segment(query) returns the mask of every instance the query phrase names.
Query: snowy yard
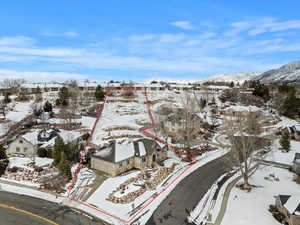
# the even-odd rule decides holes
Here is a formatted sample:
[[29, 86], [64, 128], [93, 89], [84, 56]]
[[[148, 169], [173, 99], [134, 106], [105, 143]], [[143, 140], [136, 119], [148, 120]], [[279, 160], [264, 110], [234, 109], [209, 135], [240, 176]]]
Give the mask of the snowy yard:
[[[39, 181], [42, 176], [54, 175], [58, 171], [54, 168], [51, 168], [51, 165], [54, 159], [36, 157], [33, 159], [34, 158], [22, 157], [10, 157], [9, 160], [9, 164], [6, 173], [0, 179], [0, 180], [5, 181], [7, 181], [27, 186], [39, 187], [40, 185]], [[36, 172], [36, 167], [43, 168], [43, 171], [38, 172], [37, 170]], [[17, 168], [17, 170], [11, 171], [11, 170], [15, 168]], [[33, 165], [33, 162], [35, 162], [35, 165]]]
[[132, 100], [134, 101], [128, 102], [124, 102], [118, 101], [119, 97], [108, 97], [108, 101], [105, 105], [101, 118], [98, 123], [95, 130], [92, 140], [93, 144], [101, 145], [108, 142], [110, 139], [109, 137], [116, 139], [123, 138], [127, 135], [132, 136], [138, 135], [143, 137], [143, 135], [137, 130], [142, 127], [144, 123], [150, 123], [150, 121], [146, 110], [146, 106], [144, 103], [145, 100], [142, 92], [134, 92], [138, 96]]
[[[222, 225], [235, 225], [246, 224], [269, 225], [275, 225], [279, 224], [268, 210], [270, 204], [274, 204], [274, 196], [279, 195], [294, 195], [300, 202], [300, 185], [293, 181], [295, 174], [285, 169], [276, 168], [271, 166], [266, 166], [260, 165], [258, 169], [250, 179], [250, 184], [258, 186], [249, 193], [242, 191], [237, 188], [233, 188], [229, 196], [228, 207], [222, 222]], [[300, 142], [295, 141], [291, 141], [291, 151], [287, 153], [280, 150], [279, 140], [275, 140], [272, 145], [272, 151], [267, 155], [266, 160], [269, 160], [287, 164], [292, 164], [296, 152], [300, 153]], [[274, 177], [280, 179], [277, 182]]]
[[295, 154], [296, 153], [300, 153], [300, 142], [296, 141], [291, 141], [291, 150], [288, 152], [282, 152], [280, 149], [279, 139], [277, 140], [275, 140], [272, 145], [272, 151], [267, 155], [266, 160], [268, 160], [286, 164], [292, 164]]
[[[237, 188], [233, 188], [230, 194], [227, 209], [221, 225], [246, 225], [250, 224], [265, 225], [278, 225], [279, 223], [274, 219], [272, 215], [268, 210], [270, 204], [274, 204], [275, 201], [274, 196], [281, 194], [282, 195], [292, 195], [300, 198], [300, 185], [293, 181], [294, 174], [284, 169], [276, 168], [269, 166], [260, 166], [259, 168], [250, 179], [250, 184], [258, 186], [248, 193]], [[280, 180], [276, 182], [270, 175], [273, 175]], [[269, 176], [269, 179], [264, 178]]]
[[30, 112], [32, 112], [31, 106], [32, 102], [16, 102], [14, 107], [13, 110], [8, 112], [6, 116], [7, 120], [10, 120], [16, 122], [20, 121], [26, 117]]

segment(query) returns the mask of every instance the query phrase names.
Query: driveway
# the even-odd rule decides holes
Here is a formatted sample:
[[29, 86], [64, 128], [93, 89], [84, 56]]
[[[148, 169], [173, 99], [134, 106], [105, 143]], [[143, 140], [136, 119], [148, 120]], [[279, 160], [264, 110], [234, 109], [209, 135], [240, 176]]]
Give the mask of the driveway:
[[189, 224], [185, 222], [188, 215], [188, 210], [193, 209], [204, 196], [218, 178], [225, 173], [225, 170], [222, 163], [223, 157], [210, 162], [199, 168], [181, 181], [162, 203], [156, 210], [152, 216], [147, 223], [147, 225], [178, 225]]

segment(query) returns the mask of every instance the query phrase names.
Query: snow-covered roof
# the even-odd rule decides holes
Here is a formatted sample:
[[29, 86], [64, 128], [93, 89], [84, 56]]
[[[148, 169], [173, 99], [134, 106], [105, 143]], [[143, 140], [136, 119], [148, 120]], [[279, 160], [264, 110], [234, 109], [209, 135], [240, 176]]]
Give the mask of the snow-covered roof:
[[293, 195], [289, 197], [287, 201], [284, 205], [287, 210], [291, 213], [293, 214], [294, 213], [298, 213], [299, 216], [300, 210], [300, 198], [296, 196], [293, 196]]
[[246, 111], [252, 112], [261, 111], [261, 109], [255, 106], [231, 106], [225, 109], [239, 112]]
[[135, 156], [138, 157], [147, 155], [152, 153], [152, 152], [155, 148], [156, 147], [160, 147], [155, 141], [148, 139], [142, 139], [135, 141], [128, 139], [123, 140], [125, 141], [119, 142], [115, 141], [110, 144], [110, 145], [99, 151], [94, 154], [93, 156], [97, 158], [101, 158], [101, 159], [115, 163], [128, 159]]
[[23, 138], [30, 143], [34, 145], [35, 145], [39, 144], [38, 137], [38, 135], [41, 130], [37, 129], [39, 130], [34, 130], [33, 132], [29, 132], [23, 135], [22, 138]]
[[[35, 130], [27, 133], [22, 136], [24, 139], [34, 145], [37, 145], [42, 144], [42, 147], [46, 147], [53, 146], [55, 142], [55, 138], [53, 138], [47, 141], [43, 142], [42, 142], [38, 140], [38, 136], [42, 130], [41, 129], [37, 129]], [[75, 131], [69, 131], [61, 129], [58, 134], [64, 141], [65, 143], [69, 143], [78, 138], [82, 136], [81, 132]]]
[[212, 89], [218, 89], [221, 90], [228, 89], [231, 87], [225, 86], [218, 86], [214, 85], [210, 85], [208, 86], [207, 87], [207, 88]]
[[[63, 130], [61, 129], [58, 135], [63, 139], [64, 143], [69, 143], [81, 137], [82, 135], [82, 133], [78, 131], [71, 131]], [[55, 140], [55, 138], [54, 138], [42, 145], [42, 147], [50, 147], [54, 146]]]
[[59, 88], [64, 86], [63, 84], [57, 83], [25, 83], [21, 85], [23, 86], [21, 87], [28, 88], [39, 88], [37, 87], [42, 88]]
[[80, 82], [76, 85], [78, 85], [78, 87], [97, 87], [99, 85], [102, 87], [106, 87], [107, 85], [107, 83], [105, 82]]

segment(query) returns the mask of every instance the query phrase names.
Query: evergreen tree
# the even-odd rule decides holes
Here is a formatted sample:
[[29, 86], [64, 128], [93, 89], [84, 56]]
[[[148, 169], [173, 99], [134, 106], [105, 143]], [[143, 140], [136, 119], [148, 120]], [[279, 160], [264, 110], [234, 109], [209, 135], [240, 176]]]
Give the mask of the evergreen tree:
[[259, 97], [263, 98], [265, 102], [269, 100], [270, 98], [269, 90], [267, 86], [263, 84], [262, 85], [259, 81], [255, 82], [255, 80], [250, 86], [254, 87], [253, 93], [252, 94]]
[[288, 132], [284, 132], [281, 137], [280, 141], [279, 141], [281, 146], [283, 150], [288, 151], [286, 152], [290, 151], [290, 137]]
[[59, 98], [56, 100], [56, 104], [59, 105], [64, 105], [64, 106], [68, 105], [68, 101], [67, 100], [70, 96], [69, 91], [67, 87], [62, 87], [59, 92], [58, 94]]
[[285, 116], [292, 118], [294, 118], [298, 116], [300, 112], [300, 99], [295, 96], [295, 92], [291, 91], [290, 91], [285, 101], [284, 102], [282, 113]]
[[11, 100], [9, 96], [9, 93], [6, 92], [4, 96], [4, 103], [7, 104], [11, 102]]
[[234, 83], [233, 80], [230, 84], [230, 88], [231, 86], [233, 89], [234, 85]]
[[8, 158], [6, 154], [5, 150], [1, 144], [0, 149], [0, 177], [4, 174], [9, 162]]
[[62, 138], [59, 135], [57, 138], [56, 136], [55, 143], [53, 149], [53, 157], [54, 161], [53, 163], [54, 165], [58, 165], [60, 163], [61, 159], [61, 153], [63, 152], [65, 145]]
[[101, 85], [98, 85], [95, 91], [95, 96], [98, 101], [103, 100], [105, 96], [103, 88], [102, 89]]
[[43, 148], [39, 148], [37, 151], [37, 155], [42, 158], [48, 157], [47, 156], [47, 149]]
[[53, 108], [51, 103], [49, 101], [45, 101], [47, 102], [45, 103], [43, 108], [44, 110], [44, 112], [52, 112]]
[[68, 179], [71, 179], [72, 178], [71, 169], [70, 163], [67, 159], [66, 155], [63, 151], [61, 154], [61, 159], [59, 165], [58, 163], [58, 167], [61, 173], [65, 175]]

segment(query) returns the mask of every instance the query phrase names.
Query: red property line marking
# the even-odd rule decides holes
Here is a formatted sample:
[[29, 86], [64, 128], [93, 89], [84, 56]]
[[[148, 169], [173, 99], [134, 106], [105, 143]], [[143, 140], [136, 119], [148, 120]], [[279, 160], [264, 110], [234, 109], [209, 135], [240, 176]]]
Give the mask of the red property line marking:
[[[141, 214], [143, 210], [147, 207], [157, 198], [162, 194], [173, 184], [192, 167], [194, 162], [197, 160], [191, 156], [186, 152], [157, 136], [149, 132], [149, 130], [154, 129], [158, 126], [157, 125], [154, 119], [148, 97], [146, 89], [107, 89], [104, 101], [99, 107], [96, 115], [96, 119], [94, 122], [92, 129], [88, 138], [84, 145], [84, 149], [80, 159], [80, 162], [75, 170], [75, 173], [70, 185], [68, 187], [68, 199], [75, 202], [97, 211], [113, 218], [121, 222], [126, 222], [124, 223], [129, 224], [135, 220]], [[93, 206], [85, 202], [78, 200], [72, 198], [71, 194], [71, 190], [74, 186], [78, 178], [78, 174], [83, 166], [83, 163], [85, 159], [85, 154], [87, 153], [89, 145], [97, 124], [101, 118], [104, 107], [107, 102], [107, 97], [110, 91], [144, 91], [145, 98], [147, 105], [148, 113], [151, 120], [151, 128], [142, 128], [140, 129], [145, 135], [155, 139], [160, 142], [167, 145], [180, 154], [186, 155], [192, 159], [192, 163], [187, 167], [177, 176], [160, 191], [156, 196], [151, 198], [143, 207], [128, 220], [123, 219], [113, 215], [99, 208]]]

